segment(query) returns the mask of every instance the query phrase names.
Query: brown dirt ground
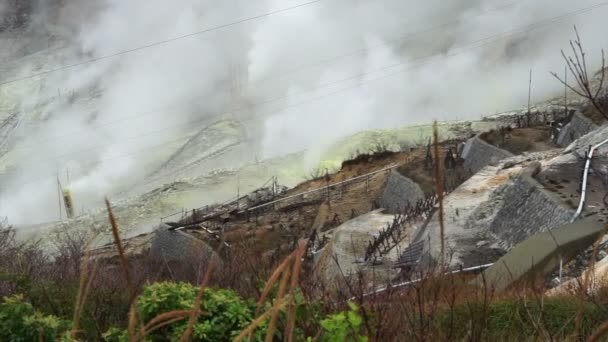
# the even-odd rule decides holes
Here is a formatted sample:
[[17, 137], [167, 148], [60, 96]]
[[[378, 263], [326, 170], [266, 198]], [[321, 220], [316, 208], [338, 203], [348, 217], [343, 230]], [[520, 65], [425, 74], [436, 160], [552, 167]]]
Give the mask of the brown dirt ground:
[[490, 131], [479, 136], [485, 141], [495, 146], [510, 152], [516, 155], [522, 154], [524, 152], [538, 152], [556, 148], [557, 146], [551, 143], [550, 140], [551, 133], [549, 128], [541, 127], [534, 127], [530, 128], [517, 128], [511, 129], [509, 128]]
[[[587, 105], [582, 111], [583, 116], [584, 116], [591, 120], [591, 121], [597, 125], [601, 125], [605, 122], [605, 118], [604, 117], [594, 106], [591, 105]], [[602, 108], [604, 107], [599, 107]]]
[[[231, 217], [228, 222], [209, 222], [205, 224], [212, 229], [224, 226], [226, 242], [233, 244], [239, 244], [244, 243], [253, 248], [252, 252], [264, 253], [282, 246], [286, 247], [298, 238], [307, 237], [316, 229], [321, 232], [334, 228], [352, 218], [368, 212], [373, 209], [373, 201], [378, 198], [387, 179], [388, 173], [381, 172], [371, 177], [369, 183], [364, 181], [342, 187], [337, 185], [330, 190], [329, 202], [324, 198], [297, 205], [286, 205], [279, 203], [274, 209], [259, 215], [256, 222], [255, 217], [250, 217], [248, 222], [245, 217]], [[289, 190], [284, 196], [288, 196], [322, 187], [385, 168], [392, 165], [409, 165], [407, 170], [418, 170], [423, 162], [427, 147], [404, 152], [388, 152], [372, 155], [362, 155], [352, 160], [344, 162], [341, 170], [335, 173], [312, 180], [306, 181]], [[218, 243], [209, 239], [207, 242], [213, 245]], [[421, 178], [424, 171], [417, 171]], [[429, 176], [428, 182], [432, 182], [432, 175]]]

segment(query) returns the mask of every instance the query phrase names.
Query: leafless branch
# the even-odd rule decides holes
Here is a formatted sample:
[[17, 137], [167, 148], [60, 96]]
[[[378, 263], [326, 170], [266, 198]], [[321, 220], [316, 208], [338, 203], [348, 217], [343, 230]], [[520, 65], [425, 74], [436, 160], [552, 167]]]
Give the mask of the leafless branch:
[[572, 91], [578, 95], [589, 100], [591, 104], [602, 116], [608, 120], [608, 114], [603, 107], [600, 99], [604, 84], [605, 70], [605, 61], [604, 50], [602, 50], [602, 64], [600, 74], [600, 83], [596, 90], [592, 90], [592, 86], [589, 80], [586, 59], [586, 54], [583, 48], [576, 25], [574, 29], [576, 37], [575, 41], [570, 41], [570, 46], [572, 50], [572, 56], [567, 56], [563, 50], [561, 51], [562, 57], [566, 63], [567, 68], [570, 72], [576, 81], [578, 89], [574, 86], [569, 84], [554, 72], [550, 74]]

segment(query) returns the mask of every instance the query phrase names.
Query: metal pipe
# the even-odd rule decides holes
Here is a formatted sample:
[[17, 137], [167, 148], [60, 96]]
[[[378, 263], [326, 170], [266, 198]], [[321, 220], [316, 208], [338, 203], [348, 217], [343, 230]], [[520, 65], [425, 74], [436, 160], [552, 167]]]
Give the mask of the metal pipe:
[[314, 189], [296, 194], [281, 198], [274, 201], [262, 204], [261, 205], [249, 208], [246, 210], [254, 210], [259, 208], [264, 207], [289, 199], [325, 190], [330, 187], [332, 187], [343, 184], [349, 183], [362, 178], [392, 169], [399, 165], [392, 165], [383, 169], [366, 174], [348, 179], [340, 182], [335, 183], [319, 188]]
[[586, 196], [586, 192], [588, 175], [590, 164], [593, 157], [594, 151], [601, 146], [608, 142], [608, 139], [607, 139], [595, 145], [590, 148], [586, 160], [585, 167], [583, 173], [583, 177], [581, 193], [581, 198], [576, 212], [572, 218], [570, 222], [573, 223], [580, 215], [583, 209]]
[[[420, 282], [423, 279], [421, 278], [413, 280], [400, 283], [387, 287], [382, 287], [375, 290], [371, 292], [363, 294], [363, 297], [365, 297], [387, 291], [389, 288], [392, 289], [404, 287]], [[487, 264], [481, 265], [445, 272], [444, 274], [448, 275], [450, 274], [454, 274], [472, 271], [483, 269], [487, 269], [493, 265], [493, 263], [489, 263]], [[351, 300], [357, 299], [354, 296]]]

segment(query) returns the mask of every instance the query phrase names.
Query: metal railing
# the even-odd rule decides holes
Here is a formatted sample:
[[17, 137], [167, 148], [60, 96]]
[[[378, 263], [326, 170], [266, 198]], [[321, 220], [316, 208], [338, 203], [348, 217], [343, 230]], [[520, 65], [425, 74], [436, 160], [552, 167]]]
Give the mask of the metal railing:
[[[370, 292], [363, 294], [363, 297], [367, 297], [373, 295], [379, 294], [387, 291], [402, 288], [406, 288], [422, 281], [425, 278], [420, 278], [412, 280], [403, 282], [392, 285], [387, 286], [378, 288]], [[443, 275], [451, 275], [461, 273], [465, 273], [484, 270], [492, 266], [494, 264], [492, 263], [485, 264], [466, 268], [460, 268], [453, 270], [444, 272]], [[349, 300], [356, 300], [356, 297], [353, 297]]]
[[378, 174], [382, 172], [389, 172], [393, 169], [399, 165], [393, 165], [388, 167], [362, 175], [358, 176], [342, 181], [330, 184], [322, 187], [283, 197], [273, 201], [269, 202], [256, 206], [245, 209], [247, 211], [253, 211], [262, 208], [275, 205], [275, 204], [286, 201], [290, 199], [301, 197], [312, 194], [321, 192], [325, 192], [329, 189], [333, 188], [337, 186], [344, 185], [356, 182], [362, 180], [368, 180], [372, 176]]

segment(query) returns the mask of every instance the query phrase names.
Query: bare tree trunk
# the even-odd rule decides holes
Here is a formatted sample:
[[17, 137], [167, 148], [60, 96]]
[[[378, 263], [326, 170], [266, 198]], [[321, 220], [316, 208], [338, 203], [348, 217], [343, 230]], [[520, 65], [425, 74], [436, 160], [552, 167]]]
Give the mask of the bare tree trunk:
[[608, 120], [608, 114], [600, 98], [603, 88], [605, 76], [605, 60], [604, 51], [602, 48], [602, 63], [600, 73], [599, 85], [597, 89], [593, 90], [589, 80], [586, 62], [585, 53], [577, 30], [575, 25], [574, 30], [576, 35], [576, 39], [570, 42], [570, 44], [574, 58], [565, 54], [563, 50], [561, 52], [562, 56], [566, 63], [566, 67], [574, 77], [577, 83], [578, 89], [567, 83], [566, 79], [561, 78], [554, 72], [550, 73], [568, 88], [578, 95], [588, 100], [591, 104], [604, 118]]

